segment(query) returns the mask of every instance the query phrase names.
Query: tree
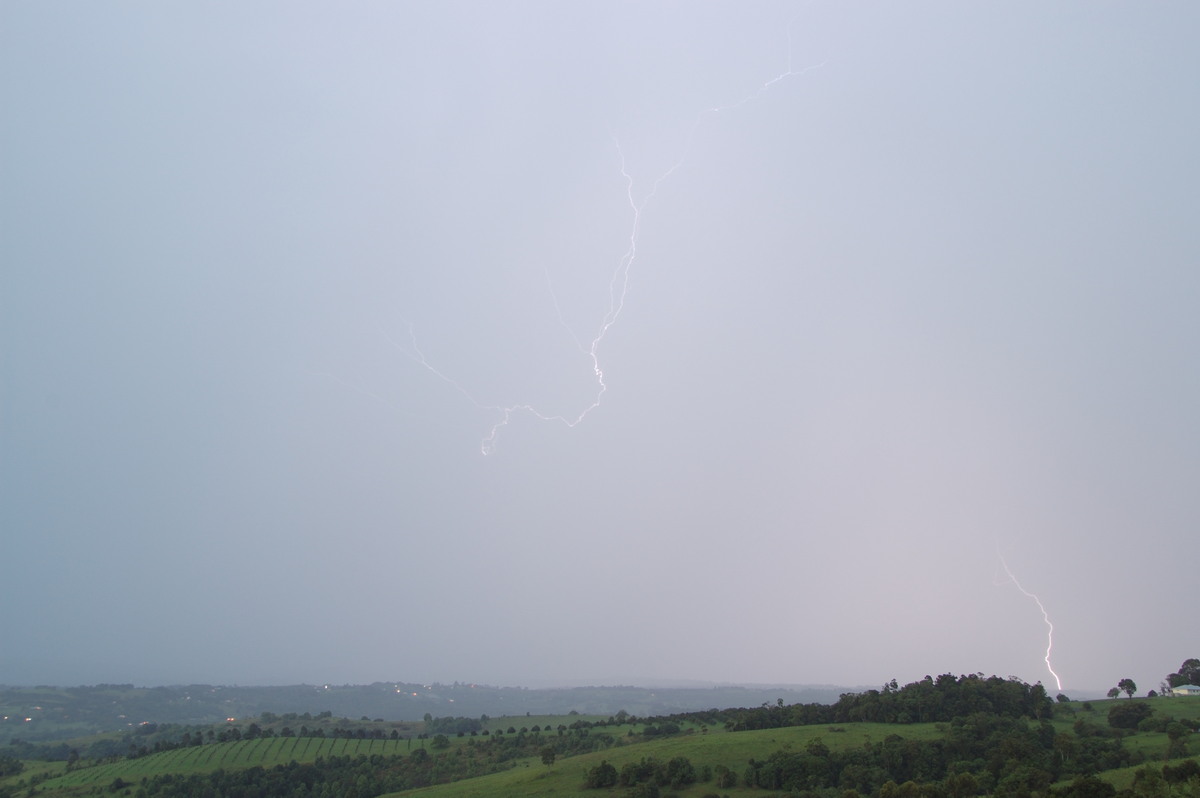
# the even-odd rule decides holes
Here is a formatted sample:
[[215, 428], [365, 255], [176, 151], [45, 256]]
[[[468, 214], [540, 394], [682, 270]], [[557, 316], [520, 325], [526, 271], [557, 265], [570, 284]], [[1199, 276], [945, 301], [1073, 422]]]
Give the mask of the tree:
[[1118, 697], [1121, 691], [1118, 687], [1113, 687], [1107, 692], [1107, 696], [1110, 700]]
[[1178, 721], [1171, 721], [1166, 728], [1166, 732], [1169, 740], [1168, 751], [1168, 758], [1179, 758], [1187, 755], [1186, 737], [1193, 732]]
[[979, 785], [975, 776], [968, 772], [963, 772], [951, 775], [946, 778], [944, 785], [951, 798], [966, 798], [977, 795], [979, 790]]
[[1200, 659], [1194, 658], [1190, 658], [1185, 660], [1177, 672], [1166, 677], [1167, 685], [1172, 688], [1190, 684], [1200, 684]]
[[686, 757], [674, 757], [667, 763], [666, 772], [667, 779], [674, 789], [678, 789], [695, 782], [697, 777], [694, 767]]
[[1080, 775], [1075, 778], [1063, 794], [1068, 798], [1110, 798], [1116, 795], [1116, 790], [1113, 785], [1108, 783], [1093, 775]]
[[1124, 678], [1119, 681], [1117, 686], [1121, 692], [1125, 692], [1130, 699], [1137, 690], [1136, 682], [1129, 678]]
[[606, 788], [615, 786], [617, 784], [618, 774], [616, 768], [605, 760], [601, 764], [590, 769], [587, 773], [585, 786], [589, 788]]
[[1141, 703], [1135, 705], [1129, 703], [1115, 705], [1108, 711], [1108, 724], [1114, 728], [1137, 729], [1140, 722], [1153, 714], [1154, 710], [1149, 704]]
[[552, 766], [556, 758], [556, 752], [554, 747], [550, 745], [547, 745], [542, 747], [540, 751], [541, 760], [545, 766]]

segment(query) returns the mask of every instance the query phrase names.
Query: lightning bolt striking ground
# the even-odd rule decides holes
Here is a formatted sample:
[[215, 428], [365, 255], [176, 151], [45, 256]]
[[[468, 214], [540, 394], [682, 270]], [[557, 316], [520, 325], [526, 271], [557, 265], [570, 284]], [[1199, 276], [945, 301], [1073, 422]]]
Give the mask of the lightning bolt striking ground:
[[480, 402], [459, 382], [440, 371], [429, 362], [419, 348], [413, 326], [409, 325], [409, 342], [406, 347], [391, 339], [391, 343], [411, 359], [453, 387], [478, 409], [498, 413], [498, 419], [481, 442], [481, 451], [485, 456], [493, 452], [501, 429], [519, 412], [528, 412], [539, 420], [560, 422], [569, 428], [576, 426], [601, 404], [602, 397], [608, 389], [599, 355], [600, 346], [609, 331], [617, 321], [624, 307], [629, 288], [630, 274], [638, 255], [638, 240], [644, 211], [662, 184], [681, 168], [687, 160], [696, 132], [708, 117], [734, 110], [761, 97], [781, 82], [824, 66], [824, 62], [797, 69], [793, 68], [791, 30], [798, 15], [786, 25], [788, 44], [787, 69], [735, 102], [702, 110], [696, 116], [686, 136], [674, 163], [651, 183], [649, 190], [639, 196], [635, 189], [635, 179], [627, 169], [624, 153], [616, 136], [612, 137], [620, 162], [620, 173], [626, 184], [626, 197], [632, 216], [626, 250], [619, 260], [609, 283], [609, 307], [595, 333], [586, 343], [577, 336], [564, 320], [547, 271], [547, 284], [559, 323], [570, 335], [590, 366], [595, 379], [596, 391], [593, 401], [574, 416], [543, 413], [531, 404], [497, 405]]
[[1038, 596], [1023, 587], [1009, 568], [1003, 556], [997, 550], [997, 555], [1008, 579], [1021, 593], [1035, 602], [1042, 613], [1047, 629], [1047, 646], [1044, 659], [1048, 670], [1055, 680], [1058, 690], [1062, 691], [1062, 681], [1051, 665], [1051, 658], [1053, 643], [1053, 625], [1046, 609]]

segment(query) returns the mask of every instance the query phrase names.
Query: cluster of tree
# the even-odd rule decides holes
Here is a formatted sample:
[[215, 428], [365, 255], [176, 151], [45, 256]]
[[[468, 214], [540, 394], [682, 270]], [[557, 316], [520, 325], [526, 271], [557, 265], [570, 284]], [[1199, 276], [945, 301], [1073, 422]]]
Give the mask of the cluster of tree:
[[1004, 717], [1041, 719], [1053, 713], [1053, 703], [1041, 684], [1029, 685], [1018, 680], [975, 674], [957, 676], [944, 674], [935, 678], [926, 676], [923, 680], [900, 686], [893, 680], [878, 690], [844, 694], [832, 705], [810, 704], [784, 705], [782, 701], [759, 708], [691, 713], [675, 717], [702, 718], [709, 723], [721, 721], [731, 730], [743, 730], [864, 721], [901, 724], [944, 721], [978, 712], [995, 714]]
[[1194, 658], [1190, 658], [1185, 660], [1178, 671], [1166, 676], [1166, 686], [1172, 688], [1179, 687], [1185, 685], [1200, 685], [1200, 659]]
[[[1097, 725], [1083, 736], [1057, 732], [1047, 719], [1033, 726], [1024, 718], [980, 712], [950, 720], [941, 739], [917, 740], [890, 735], [881, 742], [835, 751], [817, 737], [801, 751], [782, 749], [761, 760], [751, 758], [741, 775], [740, 783], [748, 787], [810, 795], [838, 790], [845, 796], [876, 795], [880, 798], [963, 798], [984, 792], [999, 796], [1017, 796], [1045, 790], [1055, 781], [1137, 763], [1139, 756], [1124, 749], [1120, 735]], [[697, 770], [674, 759], [666, 764], [649, 759], [620, 769], [605, 761], [587, 772], [584, 787], [599, 789], [648, 785], [678, 787], [674, 780], [714, 781], [719, 789], [738, 785], [738, 774], [724, 765]], [[1102, 798], [1084, 793], [1093, 784], [1085, 779], [1055, 798]]]
[[1135, 774], [1130, 794], [1135, 798], [1165, 798], [1179, 796], [1200, 796], [1200, 765], [1194, 760], [1187, 760], [1175, 765], [1167, 764], [1160, 767], [1146, 766], [1138, 770]]
[[[885, 798], [954, 798], [985, 792], [1000, 796], [1022, 794], [1042, 790], [1063, 777], [1136, 764], [1136, 756], [1125, 749], [1119, 736], [1080, 737], [1057, 732], [1047, 720], [1031, 726], [1027, 720], [988, 713], [977, 713], [951, 721], [942, 739], [917, 740], [891, 735], [879, 742], [833, 752], [819, 739], [811, 741], [803, 751], [779, 750], [764, 760], [751, 760], [743, 774], [743, 784], [764, 789], [805, 792], [832, 788]], [[905, 785], [921, 785], [919, 794]]]
[[456, 770], [446, 757], [432, 757], [419, 748], [422, 755], [332, 757], [302, 764], [294, 762], [267, 769], [259, 766], [237, 770], [217, 770], [207, 774], [179, 775], [165, 774], [146, 779], [138, 787], [136, 795], [143, 798], [189, 798], [197, 795], [258, 796], [262, 798], [290, 798], [301, 796], [308, 798], [370, 798], [384, 793], [419, 788], [450, 781]]
[[490, 761], [501, 763], [528, 756], [538, 755], [548, 764], [558, 757], [564, 757], [606, 749], [617, 745], [617, 740], [613, 735], [584, 727], [570, 729], [563, 727], [553, 730], [547, 727], [544, 731], [527, 731], [523, 728], [512, 735], [493, 734], [489, 736], [468, 739], [465, 749], [472, 755], [486, 757]]
[[835, 704], [785, 704], [782, 699], [754, 708], [713, 709], [639, 719], [622, 711], [605, 721], [576, 721], [571, 727], [598, 727], [645, 722], [644, 735], [679, 733], [682, 724], [719, 725], [734, 731], [832, 724], [863, 721], [889, 723], [943, 722], [977, 712], [996, 714], [1005, 717], [1039, 719], [1052, 715], [1054, 704], [1041, 684], [1029, 685], [1018, 680], [975, 674], [957, 676], [945, 674], [900, 686], [893, 680], [878, 690], [843, 694]]
[[653, 757], [644, 758], [637, 763], [629, 762], [619, 771], [606, 760], [586, 772], [585, 788], [606, 789], [614, 787], [639, 788], [632, 794], [649, 798], [656, 798], [661, 787], [668, 787], [678, 790], [699, 780], [708, 781], [713, 775], [710, 771], [701, 778], [688, 758], [680, 756], [663, 762]]
[[144, 723], [122, 733], [93, 739], [85, 745], [73, 745], [67, 742], [31, 742], [21, 738], [12, 738], [8, 745], [0, 746], [0, 755], [35, 761], [68, 761], [80, 759], [98, 762], [113, 761], [122, 757], [136, 757], [186, 747], [264, 737], [303, 737], [365, 739], [405, 739], [418, 735], [419, 723], [408, 724], [365, 719], [359, 722], [346, 719], [334, 720], [328, 711], [317, 715], [288, 713], [282, 716], [266, 713], [259, 719], [262, 723], [307, 721], [315, 724], [310, 728], [305, 722], [297, 730], [288, 724], [277, 730], [272, 726], [263, 727], [257, 722], [240, 725], [224, 723], [217, 726]]
[[1111, 699], [1116, 698], [1124, 691], [1131, 700], [1137, 689], [1137, 684], [1130, 678], [1122, 678], [1115, 687], [1108, 689], [1107, 697]]
[[652, 723], [644, 726], [641, 733], [645, 737], [670, 736], [680, 734], [682, 729], [677, 723], [670, 721], [665, 721], [657, 725]]
[[[1122, 702], [1110, 708], [1108, 715], [1108, 725], [1114, 729], [1131, 731], [1167, 733], [1168, 739], [1167, 758], [1182, 757], [1188, 755], [1188, 737], [1200, 728], [1200, 722], [1193, 719], [1186, 719], [1177, 720], [1170, 715], [1157, 713], [1149, 703]], [[1080, 724], [1076, 722], [1077, 731]]]
[[235, 726], [226, 727], [219, 730], [198, 730], [194, 733], [186, 731], [176, 739], [168, 737], [155, 740], [151, 743], [139, 744], [135, 741], [127, 743], [123, 751], [112, 741], [103, 741], [84, 750], [83, 757], [99, 760], [113, 758], [114, 747], [118, 749], [115, 753], [131, 758], [135, 758], [170, 750], [201, 745], [264, 738], [285, 737], [348, 739], [404, 739], [395, 728], [388, 732], [381, 728], [348, 728], [334, 727], [328, 730], [321, 727], [309, 728], [303, 725], [297, 732], [286, 726], [277, 733], [272, 727], [262, 728], [256, 723], [250, 723], [245, 729]]
[[454, 717], [434, 717], [426, 712], [425, 719], [425, 733], [430, 734], [452, 734], [461, 735], [473, 732], [477, 733], [483, 730], [485, 715], [480, 718]]

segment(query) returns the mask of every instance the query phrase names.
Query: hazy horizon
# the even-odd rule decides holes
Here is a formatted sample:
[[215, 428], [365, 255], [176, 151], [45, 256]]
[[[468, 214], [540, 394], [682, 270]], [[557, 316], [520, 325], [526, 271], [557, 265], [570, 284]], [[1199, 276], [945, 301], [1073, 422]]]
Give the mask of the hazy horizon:
[[738, 683], [879, 685], [949, 672], [1013, 676], [1071, 694], [1134, 678], [1142, 695], [1199, 651], [1185, 622], [1197, 570], [1188, 554], [1200, 516], [1199, 138], [1196, 4], [1002, 3], [659, 2], [62, 4], [2, 5], [0, 13], [0, 519], [7, 566], [0, 590], [0, 684], [347, 684], [379, 681], [584, 682], [597, 676]]

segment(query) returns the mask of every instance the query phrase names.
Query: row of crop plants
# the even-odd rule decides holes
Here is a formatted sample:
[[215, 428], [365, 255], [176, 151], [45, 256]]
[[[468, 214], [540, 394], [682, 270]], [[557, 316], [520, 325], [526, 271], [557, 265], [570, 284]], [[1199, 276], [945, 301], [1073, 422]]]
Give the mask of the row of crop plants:
[[118, 778], [128, 781], [136, 781], [143, 777], [167, 773], [190, 773], [210, 771], [220, 768], [233, 769], [256, 766], [270, 767], [292, 761], [311, 762], [320, 757], [370, 755], [374, 754], [391, 755], [405, 753], [411, 745], [410, 741], [370, 739], [295, 737], [271, 737], [185, 747], [109, 764], [81, 768], [52, 780], [56, 785], [69, 786], [109, 784]]

